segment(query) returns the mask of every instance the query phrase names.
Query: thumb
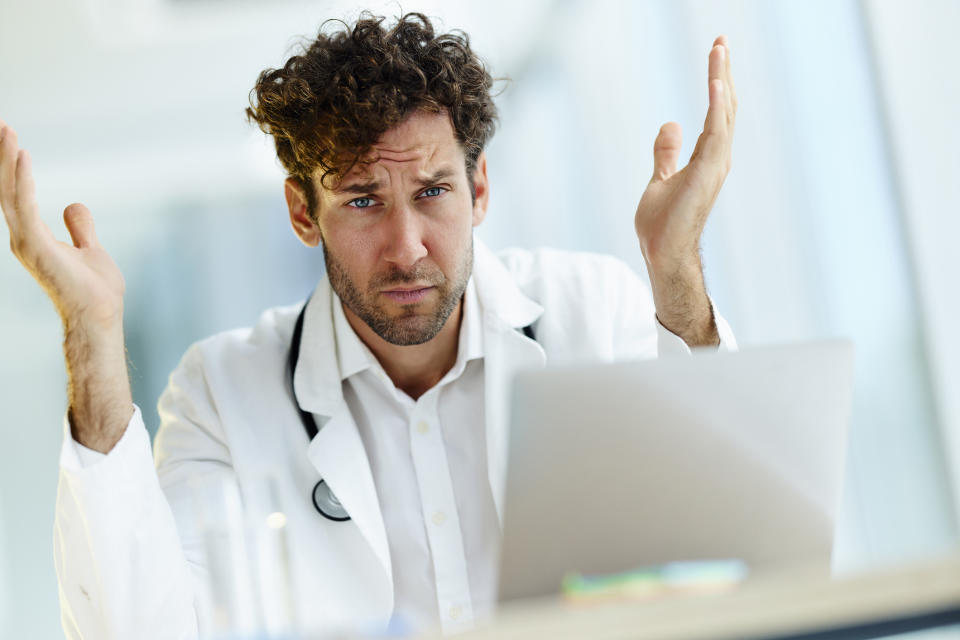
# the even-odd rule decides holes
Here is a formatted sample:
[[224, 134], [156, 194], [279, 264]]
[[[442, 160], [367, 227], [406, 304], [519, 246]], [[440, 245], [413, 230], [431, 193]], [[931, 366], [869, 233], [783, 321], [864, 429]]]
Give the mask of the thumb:
[[87, 207], [82, 204], [74, 203], [65, 208], [64, 213], [64, 221], [75, 247], [80, 248], [86, 248], [98, 246], [98, 241], [96, 237], [92, 215]]
[[665, 180], [676, 172], [682, 141], [682, 130], [679, 124], [675, 122], [668, 122], [661, 127], [654, 144], [654, 168], [653, 181]]

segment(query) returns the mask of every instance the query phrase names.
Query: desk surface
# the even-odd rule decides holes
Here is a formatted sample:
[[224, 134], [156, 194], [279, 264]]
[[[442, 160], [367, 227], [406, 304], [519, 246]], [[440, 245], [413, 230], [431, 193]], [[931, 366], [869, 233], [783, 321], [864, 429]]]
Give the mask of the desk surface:
[[[960, 558], [959, 554], [938, 561], [833, 580], [792, 572], [774, 576], [752, 578], [733, 591], [719, 595], [672, 598], [643, 603], [622, 603], [570, 606], [555, 598], [512, 604], [504, 607], [490, 626], [459, 636], [465, 640], [550, 638], [557, 640], [568, 638], [588, 638], [599, 640], [654, 638], [661, 640], [710, 640], [762, 638], [850, 638], [879, 637], [883, 635], [843, 634], [836, 629], [896, 619], [908, 621], [933, 614], [960, 624]], [[834, 629], [830, 636], [817, 636], [823, 629]]]

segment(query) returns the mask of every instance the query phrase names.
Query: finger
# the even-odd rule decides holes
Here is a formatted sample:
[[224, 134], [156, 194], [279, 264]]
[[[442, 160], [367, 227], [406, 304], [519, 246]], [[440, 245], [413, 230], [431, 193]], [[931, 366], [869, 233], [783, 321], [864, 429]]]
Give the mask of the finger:
[[690, 159], [690, 163], [702, 157], [708, 161], [713, 162], [721, 159], [725, 152], [728, 139], [725, 120], [725, 106], [723, 105], [722, 82], [715, 79], [710, 85], [710, 104], [706, 118], [704, 129], [699, 138]]
[[32, 167], [32, 159], [25, 149], [18, 152], [15, 171], [13, 216], [15, 219], [18, 230], [21, 234], [35, 236], [39, 234], [49, 236], [53, 235], [41, 220], [36, 200], [36, 193]]
[[726, 51], [726, 47], [719, 43], [721, 38], [718, 38], [711, 49], [708, 58], [708, 85], [715, 80], [719, 80], [724, 81]]
[[17, 137], [15, 132], [10, 126], [4, 126], [1, 132], [2, 136], [0, 140], [0, 206], [3, 210], [8, 223], [11, 224], [14, 217], [15, 182], [17, 159]]
[[728, 120], [731, 129], [734, 123], [738, 104], [736, 94], [731, 65], [731, 53], [728, 39], [726, 35], [722, 35], [717, 38], [717, 43], [721, 44], [725, 49], [724, 80], [726, 85], [725, 88], [730, 111]]
[[32, 261], [35, 250], [45, 242], [53, 240], [53, 233], [40, 219], [36, 200], [31, 158], [26, 150], [19, 150], [15, 166], [13, 204], [6, 216], [11, 235], [11, 246], [15, 255], [28, 263]]
[[703, 155], [712, 162], [720, 159], [724, 154], [728, 136], [727, 119], [727, 107], [723, 81], [721, 77], [722, 73], [724, 48], [717, 44], [711, 51], [709, 59], [709, 105], [704, 124], [704, 128], [691, 157], [691, 162]]
[[728, 81], [729, 50], [727, 44], [727, 40], [726, 36], [722, 35], [716, 38], [710, 53], [709, 60], [709, 71], [708, 84], [718, 79], [724, 83], [724, 103], [726, 111], [725, 115], [726, 121], [728, 126], [732, 125], [733, 117], [733, 105], [730, 99], [730, 89]]
[[18, 152], [15, 173], [14, 193], [13, 197], [15, 214], [19, 225], [30, 228], [38, 218], [35, 191], [35, 185], [32, 172], [32, 161], [29, 154], [25, 149]]
[[709, 106], [704, 128], [705, 133], [713, 133], [722, 134], [726, 133], [730, 106], [727, 97], [727, 93], [725, 85], [725, 68], [726, 48], [722, 45], [715, 45], [709, 55], [709, 72], [708, 89], [709, 95]]
[[654, 166], [653, 181], [666, 180], [676, 172], [682, 141], [682, 130], [679, 124], [674, 122], [668, 122], [661, 127], [654, 144]]
[[87, 207], [79, 203], [74, 203], [65, 208], [64, 213], [64, 221], [75, 247], [80, 248], [98, 247], [98, 241], [96, 237], [93, 219], [92, 215]]

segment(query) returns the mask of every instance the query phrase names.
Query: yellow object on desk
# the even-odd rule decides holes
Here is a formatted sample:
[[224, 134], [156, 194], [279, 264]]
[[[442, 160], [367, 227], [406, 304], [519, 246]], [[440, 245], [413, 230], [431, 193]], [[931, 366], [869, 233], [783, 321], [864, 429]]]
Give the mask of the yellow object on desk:
[[677, 562], [662, 565], [640, 568], [620, 573], [591, 576], [575, 573], [566, 574], [562, 583], [562, 592], [565, 600], [572, 604], [586, 604], [615, 601], [644, 601], [677, 595], [687, 595], [725, 592], [735, 587], [748, 576], [747, 564], [739, 560], [729, 559], [725, 560]]

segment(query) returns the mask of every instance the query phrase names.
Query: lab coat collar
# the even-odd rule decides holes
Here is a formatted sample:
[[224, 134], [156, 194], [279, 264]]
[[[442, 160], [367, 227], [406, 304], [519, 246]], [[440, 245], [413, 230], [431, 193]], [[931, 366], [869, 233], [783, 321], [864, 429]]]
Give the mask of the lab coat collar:
[[474, 278], [481, 307], [486, 317], [492, 316], [508, 327], [515, 329], [520, 329], [535, 322], [543, 312], [543, 308], [538, 304], [523, 294], [503, 262], [487, 247], [479, 240], [474, 241]]

